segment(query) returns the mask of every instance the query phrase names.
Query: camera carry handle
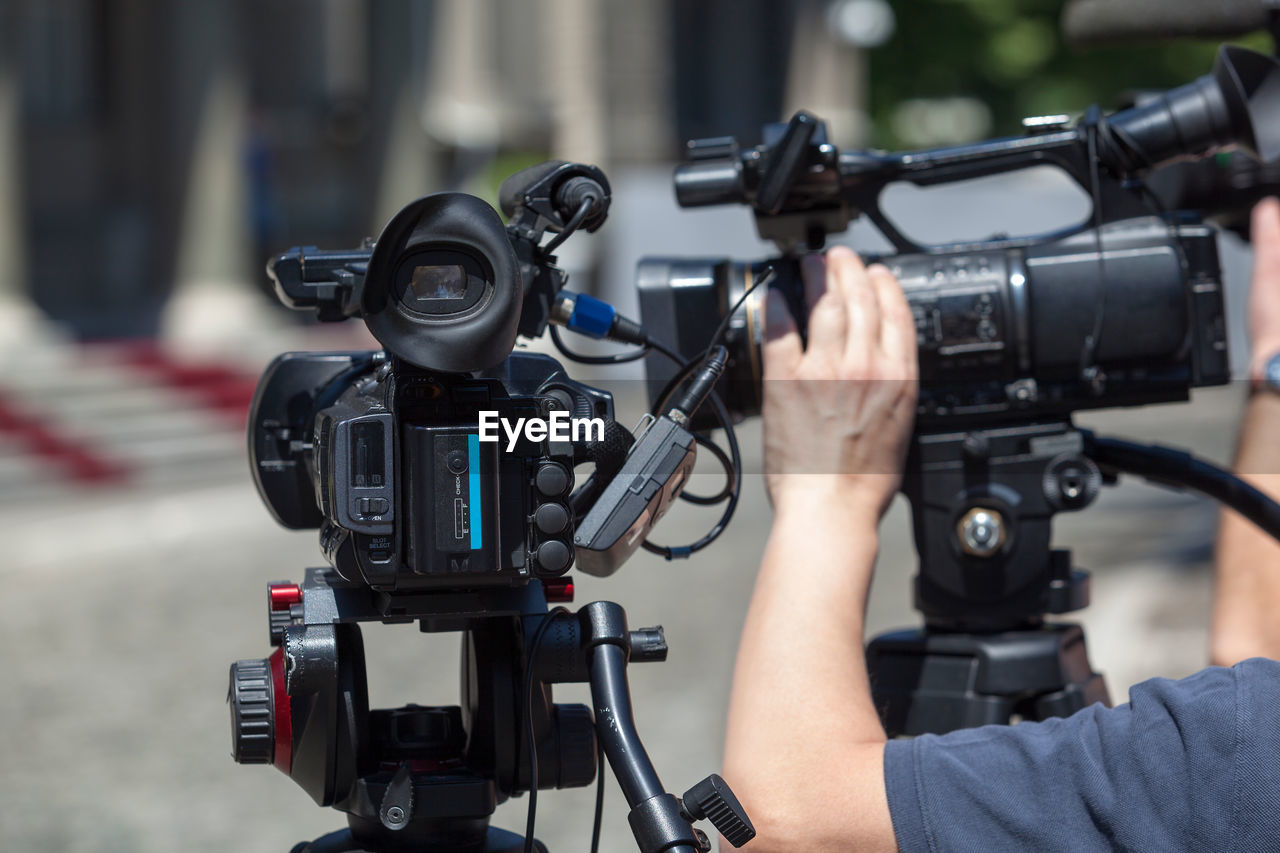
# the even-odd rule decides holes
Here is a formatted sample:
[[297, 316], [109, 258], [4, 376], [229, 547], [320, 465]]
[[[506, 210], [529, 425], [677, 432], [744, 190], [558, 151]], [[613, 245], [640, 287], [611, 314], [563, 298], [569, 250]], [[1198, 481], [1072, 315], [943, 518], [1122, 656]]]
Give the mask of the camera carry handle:
[[[1274, 81], [1280, 80], [1280, 61], [1234, 45], [1221, 48], [1212, 72], [1133, 109], [1104, 117], [1095, 107], [1074, 127], [1065, 116], [1041, 117], [1024, 123], [1029, 134], [918, 151], [840, 150], [828, 140], [824, 124], [812, 114], [798, 111], [787, 124], [766, 125], [761, 146], [744, 150], [732, 136], [690, 140], [687, 152], [690, 162], [676, 168], [675, 189], [681, 207], [744, 203], [753, 209], [760, 238], [773, 241], [787, 255], [821, 248], [828, 234], [844, 231], [854, 219], [864, 214], [899, 253], [916, 254], [956, 247], [923, 245], [908, 238], [882, 210], [881, 195], [890, 184], [902, 181], [923, 187], [1017, 171], [1043, 165], [1059, 168], [1092, 197], [1094, 226], [1148, 213], [1150, 201], [1141, 184], [1128, 180], [1137, 174], [1234, 145], [1263, 163], [1280, 158], [1280, 134], [1268, 119], [1280, 101]], [[993, 245], [1026, 245], [1078, 231], [1079, 226], [1044, 235], [999, 238], [988, 242]]]

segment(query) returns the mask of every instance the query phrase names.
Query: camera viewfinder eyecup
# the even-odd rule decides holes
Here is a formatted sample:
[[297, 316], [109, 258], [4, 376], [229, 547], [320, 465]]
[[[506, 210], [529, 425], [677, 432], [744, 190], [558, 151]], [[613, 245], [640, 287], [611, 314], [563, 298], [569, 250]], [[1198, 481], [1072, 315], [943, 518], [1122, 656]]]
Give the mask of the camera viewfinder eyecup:
[[436, 193], [409, 204], [392, 218], [375, 244], [361, 294], [361, 313], [370, 331], [390, 352], [419, 367], [446, 372], [461, 373], [493, 367], [508, 357], [515, 345], [523, 293], [520, 269], [498, 212], [478, 197], [460, 193]]

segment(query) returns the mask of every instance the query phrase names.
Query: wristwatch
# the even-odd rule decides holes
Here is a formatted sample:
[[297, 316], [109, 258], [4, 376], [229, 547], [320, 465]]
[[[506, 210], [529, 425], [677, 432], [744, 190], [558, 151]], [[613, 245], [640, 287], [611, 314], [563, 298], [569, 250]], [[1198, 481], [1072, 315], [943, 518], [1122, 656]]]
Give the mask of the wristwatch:
[[1261, 375], [1254, 378], [1251, 389], [1253, 393], [1264, 391], [1280, 395], [1280, 350], [1275, 353], [1270, 356], [1261, 368]]

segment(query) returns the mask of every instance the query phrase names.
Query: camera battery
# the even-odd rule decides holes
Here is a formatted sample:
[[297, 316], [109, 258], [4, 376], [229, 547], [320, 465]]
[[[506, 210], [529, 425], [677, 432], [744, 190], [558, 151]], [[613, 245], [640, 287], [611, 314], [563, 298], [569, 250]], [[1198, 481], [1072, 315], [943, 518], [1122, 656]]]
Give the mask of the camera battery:
[[497, 574], [500, 570], [496, 537], [496, 488], [498, 444], [480, 442], [476, 430], [454, 427], [409, 426], [405, 431], [404, 440], [411, 471], [407, 496], [408, 540], [407, 563], [416, 574], [445, 576]]

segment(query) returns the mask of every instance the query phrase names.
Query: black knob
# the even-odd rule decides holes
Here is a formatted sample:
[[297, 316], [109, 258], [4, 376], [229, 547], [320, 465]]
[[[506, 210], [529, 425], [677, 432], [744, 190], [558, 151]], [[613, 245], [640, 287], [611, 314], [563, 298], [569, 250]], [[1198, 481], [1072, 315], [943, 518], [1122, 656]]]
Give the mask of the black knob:
[[562, 504], [548, 503], [538, 507], [534, 514], [534, 523], [541, 532], [548, 535], [553, 535], [563, 531], [569, 521], [568, 510]]
[[572, 560], [572, 552], [567, 544], [558, 540], [550, 540], [537, 547], [536, 558], [539, 566], [544, 572], [553, 574], [562, 572], [568, 568]]
[[[596, 733], [594, 719], [591, 712], [584, 704], [555, 704], [553, 710], [557, 762], [548, 772], [555, 773], [555, 788], [583, 787], [595, 780], [597, 770]], [[544, 781], [540, 773], [540, 787], [550, 787], [549, 783]]]
[[270, 642], [273, 647], [279, 647], [283, 641], [284, 630], [293, 624], [293, 617], [289, 609], [283, 610], [275, 610], [269, 611], [269, 624]]
[[261, 660], [240, 660], [231, 666], [228, 699], [231, 710], [234, 761], [244, 764], [267, 764], [272, 762], [274, 751], [273, 715], [272, 706], [272, 677], [269, 661]]
[[1050, 461], [1045, 470], [1042, 480], [1044, 494], [1051, 507], [1060, 510], [1075, 510], [1083, 508], [1093, 502], [1099, 494], [1102, 483], [1102, 475], [1096, 463], [1088, 457], [1064, 453]]
[[683, 810], [690, 821], [704, 819], [709, 820], [720, 834], [735, 848], [740, 847], [755, 837], [755, 830], [745, 811], [725, 781], [716, 774], [712, 774], [688, 790], [682, 798]]
[[571, 484], [570, 475], [567, 469], [558, 463], [549, 462], [540, 466], [535, 475], [535, 486], [540, 493], [548, 497], [558, 497], [566, 492]]

